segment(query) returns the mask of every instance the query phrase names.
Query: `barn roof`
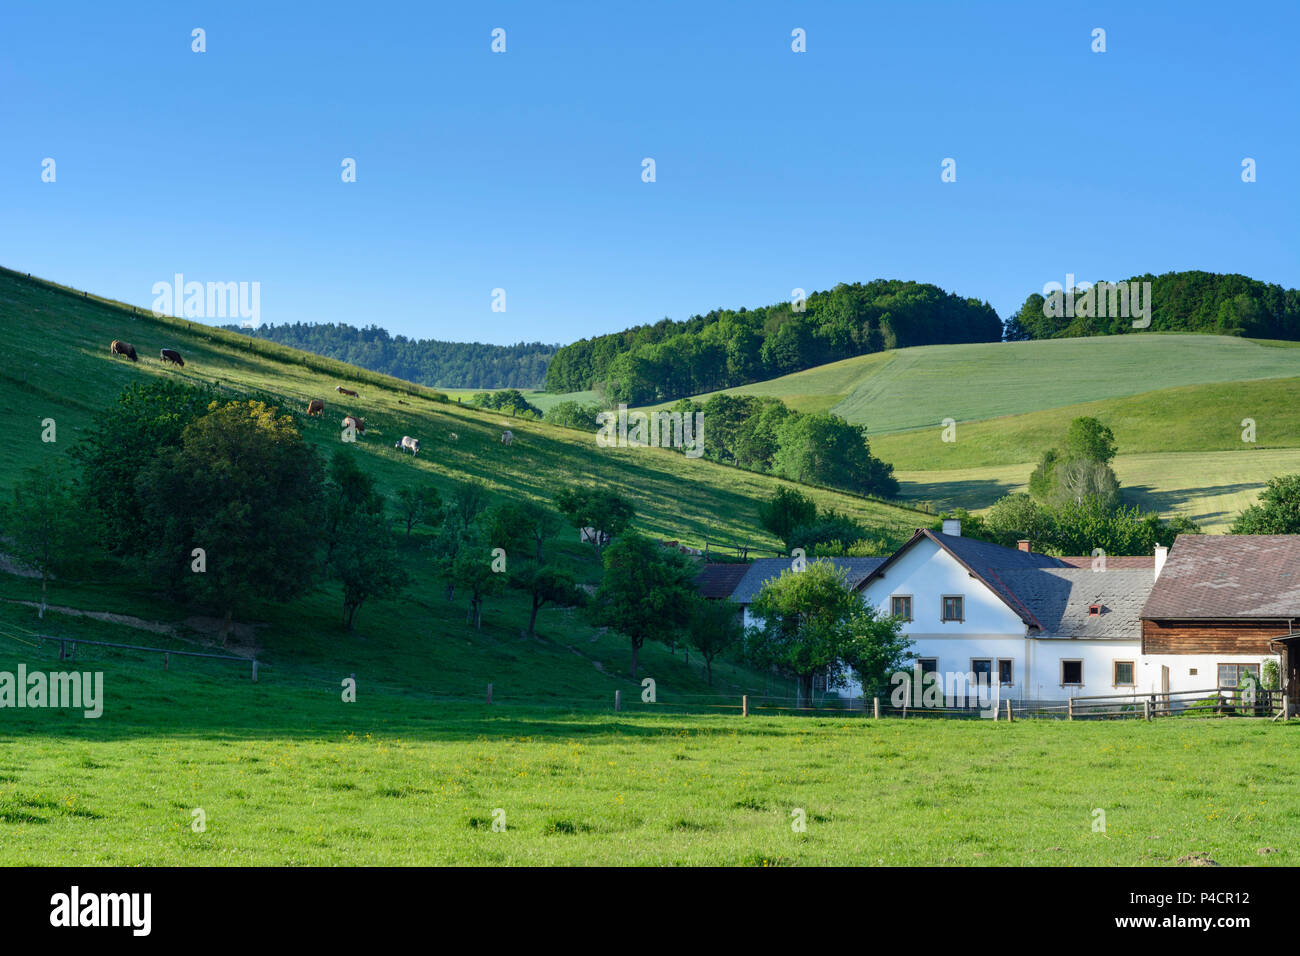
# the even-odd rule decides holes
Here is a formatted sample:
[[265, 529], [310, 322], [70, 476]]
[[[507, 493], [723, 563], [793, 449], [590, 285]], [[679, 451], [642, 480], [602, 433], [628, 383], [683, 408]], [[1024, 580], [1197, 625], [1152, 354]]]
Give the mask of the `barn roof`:
[[[748, 571], [730, 597], [738, 604], [752, 604], [766, 581], [778, 578], [782, 572], [792, 568], [791, 558], [764, 558], [755, 560], [749, 567]], [[872, 571], [887, 559], [880, 557], [852, 558], [836, 557], [832, 558], [808, 558], [809, 562], [819, 561], [832, 563], [836, 569], [844, 571], [850, 589], [855, 589]]]
[[1145, 619], [1168, 620], [1288, 619], [1300, 617], [1300, 535], [1184, 535], [1179, 535], [1141, 614]]

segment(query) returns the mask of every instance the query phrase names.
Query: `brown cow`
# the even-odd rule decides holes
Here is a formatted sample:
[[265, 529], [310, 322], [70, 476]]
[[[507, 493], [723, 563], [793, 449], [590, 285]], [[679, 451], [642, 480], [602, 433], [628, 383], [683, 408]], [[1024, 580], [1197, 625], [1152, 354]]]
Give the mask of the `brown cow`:
[[116, 355], [122, 355], [129, 358], [133, 363], [139, 360], [135, 349], [130, 343], [114, 339], [110, 346], [110, 353]]
[[320, 399], [312, 399], [309, 403], [307, 411], [308, 415], [315, 415], [322, 414], [324, 410], [324, 402]]
[[353, 427], [357, 433], [365, 434], [365, 420], [361, 418], [349, 415], [344, 417], [341, 424], [343, 428]]
[[336, 391], [343, 395], [353, 397], [358, 397], [358, 392], [345, 388], [342, 386], [336, 386]]
[[162, 360], [179, 366], [184, 368], [185, 363], [179, 352], [173, 349], [164, 348], [160, 350], [160, 356]]

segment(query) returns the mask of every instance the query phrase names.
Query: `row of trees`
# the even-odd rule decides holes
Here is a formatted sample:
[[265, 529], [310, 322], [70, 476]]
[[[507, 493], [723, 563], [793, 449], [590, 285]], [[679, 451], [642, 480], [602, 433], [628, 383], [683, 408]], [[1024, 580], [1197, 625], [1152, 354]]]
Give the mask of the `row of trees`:
[[759, 472], [775, 474], [802, 483], [842, 489], [857, 494], [893, 498], [900, 489], [891, 465], [871, 455], [866, 425], [853, 424], [830, 413], [805, 413], [792, 410], [777, 398], [719, 393], [702, 404], [687, 398], [674, 403], [671, 410], [685, 415], [702, 412], [706, 430], [703, 444], [705, 458]]
[[[1151, 331], [1183, 331], [1279, 339], [1300, 340], [1300, 291], [1261, 282], [1239, 274], [1220, 274], [1198, 271], [1187, 271], [1133, 277], [1123, 282], [1151, 282]], [[1005, 322], [1005, 338], [1011, 341], [1124, 333], [1133, 332], [1131, 316], [1087, 316], [1045, 315], [1043, 295], [1034, 292], [1027, 298], [1019, 311]]]
[[682, 321], [668, 320], [578, 342], [557, 349], [546, 374], [546, 389], [557, 393], [604, 387], [607, 398], [616, 403], [650, 404], [771, 378], [856, 355], [906, 346], [943, 343], [999, 341], [1003, 325], [989, 304], [947, 293], [933, 285], [893, 280], [877, 280], [864, 284], [841, 284], [826, 292], [814, 292], [802, 303], [784, 302], [752, 310], [717, 310]]
[[378, 372], [429, 386], [451, 388], [541, 388], [545, 378], [547, 367], [557, 347], [540, 343], [520, 343], [509, 346], [406, 338], [374, 325], [358, 328], [344, 323], [332, 324], [293, 323], [252, 328], [228, 325], [226, 329], [322, 355]]

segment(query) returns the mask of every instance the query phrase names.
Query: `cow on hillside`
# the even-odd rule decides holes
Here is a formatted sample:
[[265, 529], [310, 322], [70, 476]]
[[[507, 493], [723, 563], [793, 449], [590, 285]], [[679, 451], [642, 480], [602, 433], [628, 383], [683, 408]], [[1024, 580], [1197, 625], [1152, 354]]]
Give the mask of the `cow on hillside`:
[[510, 446], [515, 438], [512, 431], [508, 430], [503, 432], [501, 437], [501, 441], [505, 446]]
[[307, 410], [308, 415], [318, 415], [323, 414], [324, 408], [324, 402], [320, 399], [311, 399], [309, 403]]
[[110, 353], [116, 355], [121, 355], [127, 357], [133, 362], [139, 361], [135, 348], [130, 343], [118, 340], [113, 340], [110, 346]]
[[341, 426], [346, 429], [350, 427], [354, 429], [358, 434], [365, 434], [365, 419], [347, 414], [342, 421]]
[[358, 397], [358, 392], [345, 388], [341, 385], [336, 387], [336, 391], [343, 395], [353, 397]]
[[420, 448], [420, 443], [418, 439], [408, 436], [403, 436], [401, 440], [395, 445], [396, 449], [404, 451], [410, 451], [413, 456], [418, 455]]
[[179, 352], [173, 349], [164, 348], [160, 350], [160, 356], [163, 361], [178, 365], [180, 367], [184, 367], [185, 363]]

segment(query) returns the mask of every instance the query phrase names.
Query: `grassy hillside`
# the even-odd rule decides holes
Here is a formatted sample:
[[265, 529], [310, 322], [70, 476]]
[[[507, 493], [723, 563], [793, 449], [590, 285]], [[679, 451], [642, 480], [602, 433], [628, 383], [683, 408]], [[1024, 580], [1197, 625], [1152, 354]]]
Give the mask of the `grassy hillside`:
[[[1113, 430], [1121, 455], [1115, 467], [1131, 501], [1167, 514], [1188, 514], [1212, 531], [1224, 531], [1241, 509], [1253, 502], [1269, 477], [1300, 470], [1300, 350], [1292, 343], [1190, 334], [1148, 334], [1010, 343], [930, 346], [864, 356], [728, 391], [776, 397], [802, 411], [828, 411], [869, 426], [873, 453], [894, 465], [904, 499], [932, 508], [985, 508], [1003, 494], [1022, 489], [1043, 450], [1059, 443], [1075, 417], [1096, 416]], [[942, 441], [944, 418], [957, 420], [956, 441]], [[1242, 442], [1244, 418], [1255, 422], [1255, 442]]]
[[[7, 390], [3, 422], [14, 439], [0, 462], [0, 488], [6, 492], [23, 468], [65, 453], [128, 382], [158, 375], [268, 393], [287, 408], [302, 411], [311, 397], [326, 400], [326, 415], [300, 418], [304, 435], [327, 455], [344, 446], [356, 454], [387, 496], [402, 487], [433, 484], [446, 494], [456, 480], [477, 477], [503, 498], [547, 500], [564, 483], [605, 484], [634, 501], [644, 533], [696, 545], [742, 544], [775, 550], [780, 543], [758, 528], [756, 504], [783, 482], [657, 449], [599, 449], [591, 435], [534, 422], [515, 421], [448, 402], [439, 393], [269, 343], [183, 321], [155, 318], [8, 273], [0, 273], [0, 319], [7, 330], [8, 361], [0, 373]], [[625, 640], [595, 632], [571, 611], [545, 609], [540, 619], [541, 641], [520, 637], [528, 616], [528, 600], [516, 592], [488, 599], [481, 633], [465, 625], [465, 600], [447, 603], [426, 552], [411, 546], [404, 555], [415, 583], [401, 601], [368, 604], [360, 613], [357, 636], [339, 630], [340, 596], [332, 581], [290, 607], [267, 607], [254, 622], [261, 656], [268, 666], [331, 675], [367, 668], [373, 679], [450, 695], [477, 697], [491, 681], [499, 694], [605, 699], [619, 686], [631, 693]], [[51, 585], [51, 604], [136, 617], [131, 626], [53, 613], [40, 626], [43, 633], [128, 643], [184, 647], [210, 640], [204, 626], [184, 609], [150, 599], [147, 587], [131, 586], [130, 570], [107, 562], [76, 580], [60, 580]], [[816, 489], [809, 493], [824, 505], [854, 514], [897, 543], [930, 518], [904, 508]], [[707, 692], [698, 662], [651, 646], [645, 672], [667, 681], [668, 692]], [[601, 575], [593, 552], [568, 528], [550, 544], [590, 584]], [[34, 612], [20, 605], [0, 604], [0, 632], [21, 636], [35, 633]], [[31, 601], [40, 589], [32, 580], [0, 573], [0, 600]], [[339, 422], [345, 412], [364, 416], [368, 430], [356, 445], [342, 445]], [[763, 676], [723, 668], [720, 687], [764, 686]], [[141, 356], [138, 365], [108, 353], [114, 338], [131, 341]], [[397, 452], [392, 445], [405, 433], [423, 440], [418, 460]], [[161, 347], [177, 347], [187, 359], [183, 370], [163, 365], [156, 355]], [[55, 419], [58, 442], [40, 441], [43, 420]], [[336, 383], [359, 391], [356, 400], [335, 394]], [[505, 427], [516, 435], [508, 449], [499, 440]]]
[[1300, 351], [1233, 337], [1186, 334], [1147, 334], [1077, 339], [915, 347], [859, 357], [728, 391], [780, 397], [793, 407], [805, 410], [831, 410], [852, 422], [867, 424], [874, 436], [938, 424], [948, 417], [960, 422], [996, 418], [1193, 384], [1222, 383], [1300, 376]]

